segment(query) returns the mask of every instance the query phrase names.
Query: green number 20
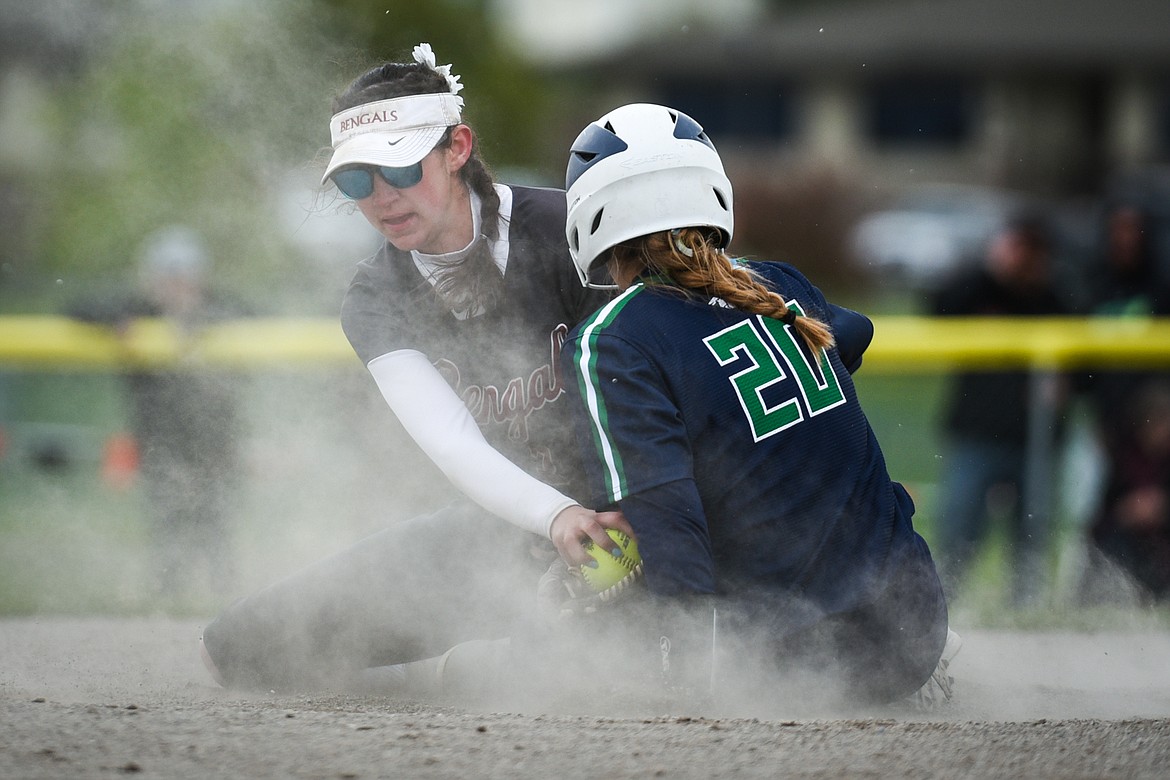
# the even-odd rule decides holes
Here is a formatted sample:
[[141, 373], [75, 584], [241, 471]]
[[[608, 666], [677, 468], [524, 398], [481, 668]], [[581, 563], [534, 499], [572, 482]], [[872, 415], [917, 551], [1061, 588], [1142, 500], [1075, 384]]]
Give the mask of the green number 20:
[[[756, 442], [766, 438], [803, 421], [805, 408], [811, 418], [845, 402], [845, 397], [826, 351], [822, 348], [817, 354], [819, 365], [814, 367], [798, 343], [798, 337], [793, 330], [778, 320], [757, 315], [705, 338], [704, 343], [722, 367], [740, 358], [749, 361], [749, 366], [729, 377]], [[767, 388], [789, 377], [783, 366], [796, 378], [804, 404], [794, 397], [772, 406], [766, 404], [762, 395]], [[787, 306], [803, 313], [793, 301]]]

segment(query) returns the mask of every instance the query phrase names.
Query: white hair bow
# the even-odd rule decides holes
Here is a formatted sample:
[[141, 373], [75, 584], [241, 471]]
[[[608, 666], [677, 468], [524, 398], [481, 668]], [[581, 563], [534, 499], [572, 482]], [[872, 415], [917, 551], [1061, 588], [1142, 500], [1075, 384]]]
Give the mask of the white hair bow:
[[[451, 64], [437, 66], [435, 55], [429, 43], [423, 42], [413, 48], [413, 56], [416, 62], [423, 64], [446, 78], [451, 95], [456, 95], [464, 88], [460, 81], [460, 76], [451, 74]], [[460, 108], [463, 104], [462, 98], [458, 98]]]

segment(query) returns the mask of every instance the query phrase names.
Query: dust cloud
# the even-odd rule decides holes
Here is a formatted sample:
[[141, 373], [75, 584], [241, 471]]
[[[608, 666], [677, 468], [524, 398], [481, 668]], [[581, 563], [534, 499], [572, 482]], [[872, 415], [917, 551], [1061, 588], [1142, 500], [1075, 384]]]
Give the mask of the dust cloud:
[[[297, 366], [253, 372], [238, 381], [242, 404], [242, 482], [231, 520], [234, 577], [230, 584], [206, 582], [195, 618], [188, 607], [177, 616], [117, 622], [91, 632], [91, 622], [66, 618], [4, 620], [7, 691], [92, 702], [121, 698], [145, 685], [149, 700], [169, 706], [168, 689], [184, 688], [205, 701], [222, 695], [198, 663], [197, 634], [223, 607], [394, 524], [439, 508], [452, 490], [404, 434], [355, 357], [352, 364]], [[1129, 625], [1107, 618], [1102, 628], [1076, 631], [1011, 632], [952, 624], [966, 641], [952, 668], [957, 690], [955, 708], [930, 716], [958, 720], [992, 719], [1170, 717], [1170, 637], [1158, 617], [1136, 611]], [[485, 626], [481, 642], [468, 647], [460, 684], [432, 700], [479, 710], [578, 713], [623, 717], [661, 713], [669, 704], [632, 682], [631, 661], [653, 668], [658, 648], [601, 641], [585, 630], [561, 664], [533, 685], [534, 669], [518, 662], [499, 631]], [[703, 716], [772, 718], [923, 716], [895, 708], [862, 709], [833, 703], [834, 670], [796, 680], [769, 680], [759, 660], [738, 651], [721, 657], [725, 669], [742, 677], [731, 700], [713, 700]], [[42, 578], [70, 578], [68, 588], [83, 591], [86, 579], [103, 576], [105, 560], [124, 561], [123, 589], [151, 589], [148, 563], [118, 551], [119, 539], [86, 524], [67, 493], [54, 490], [48, 512], [77, 515], [64, 529], [84, 555], [49, 561], [31, 542], [16, 540], [14, 549], [37, 561], [29, 570]], [[271, 235], [253, 244], [313, 279], [309, 284], [291, 279], [292, 298], [342, 289], [355, 255], [344, 230], [323, 238], [310, 227], [319, 214], [309, 210], [291, 247]], [[277, 101], [301, 88], [320, 97], [320, 109], [304, 117], [305, 126], [282, 129], [283, 139], [323, 136], [328, 90], [322, 75], [273, 68], [265, 100]], [[516, 615], [535, 612], [535, 579], [503, 570], [491, 589], [502, 594], [501, 611]], [[215, 57], [209, 47], [206, 66], [218, 72], [225, 95], [256, 76]], [[432, 568], [450, 580], [466, 562], [435, 557]], [[134, 667], [116, 659], [126, 644], [149, 650]], [[227, 276], [238, 283], [265, 277], [272, 268], [235, 270]], [[257, 195], [252, 190], [223, 192], [225, 211]], [[239, 93], [250, 117], [265, 115], [266, 103], [248, 103], [256, 93]], [[256, 151], [267, 139], [255, 124], [241, 140]], [[417, 602], [416, 609], [436, 616], [449, 613], [448, 604]], [[436, 623], [429, 628], [438, 636], [460, 633], [461, 627]], [[212, 133], [236, 130], [204, 117]], [[341, 655], [360, 655], [360, 649], [333, 647]], [[314, 307], [327, 311], [329, 302], [310, 296]], [[282, 183], [286, 172], [260, 167]], [[131, 609], [141, 604], [134, 592], [125, 594]], [[458, 581], [444, 583], [444, 594], [461, 587]], [[406, 656], [383, 659], [387, 664], [415, 660]], [[284, 651], [307, 656], [309, 647]], [[364, 693], [379, 696], [375, 681]], [[167, 642], [151, 644], [161, 631]]]

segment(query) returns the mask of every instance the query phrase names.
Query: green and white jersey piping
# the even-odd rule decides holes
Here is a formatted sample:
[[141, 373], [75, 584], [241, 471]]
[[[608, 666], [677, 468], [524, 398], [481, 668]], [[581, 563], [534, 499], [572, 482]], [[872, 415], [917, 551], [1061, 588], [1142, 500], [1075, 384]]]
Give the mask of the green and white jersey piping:
[[645, 286], [639, 283], [627, 289], [592, 315], [580, 328], [580, 335], [574, 356], [582, 399], [589, 415], [591, 431], [601, 461], [607, 496], [616, 503], [626, 495], [626, 479], [621, 456], [609, 435], [606, 405], [600, 391], [600, 382], [596, 368], [596, 346], [599, 335], [617, 316], [620, 312]]

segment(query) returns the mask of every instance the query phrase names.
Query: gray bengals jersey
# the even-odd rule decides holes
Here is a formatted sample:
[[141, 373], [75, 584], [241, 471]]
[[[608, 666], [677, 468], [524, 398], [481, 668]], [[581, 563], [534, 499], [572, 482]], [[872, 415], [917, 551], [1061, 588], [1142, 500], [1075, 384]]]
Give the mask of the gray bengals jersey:
[[570, 328], [608, 299], [609, 294], [584, 289], [577, 278], [564, 241], [565, 197], [561, 190], [511, 186], [513, 198], [503, 299], [493, 311], [460, 320], [438, 302], [431, 284], [420, 274], [408, 252], [401, 252], [387, 242], [377, 254], [359, 264], [342, 306], [342, 326], [356, 353], [367, 364], [376, 357], [401, 349], [419, 350], [431, 360], [465, 402], [491, 445], [533, 476], [580, 501], [582, 484], [579, 453], [572, 441], [560, 373], [560, 348]]

